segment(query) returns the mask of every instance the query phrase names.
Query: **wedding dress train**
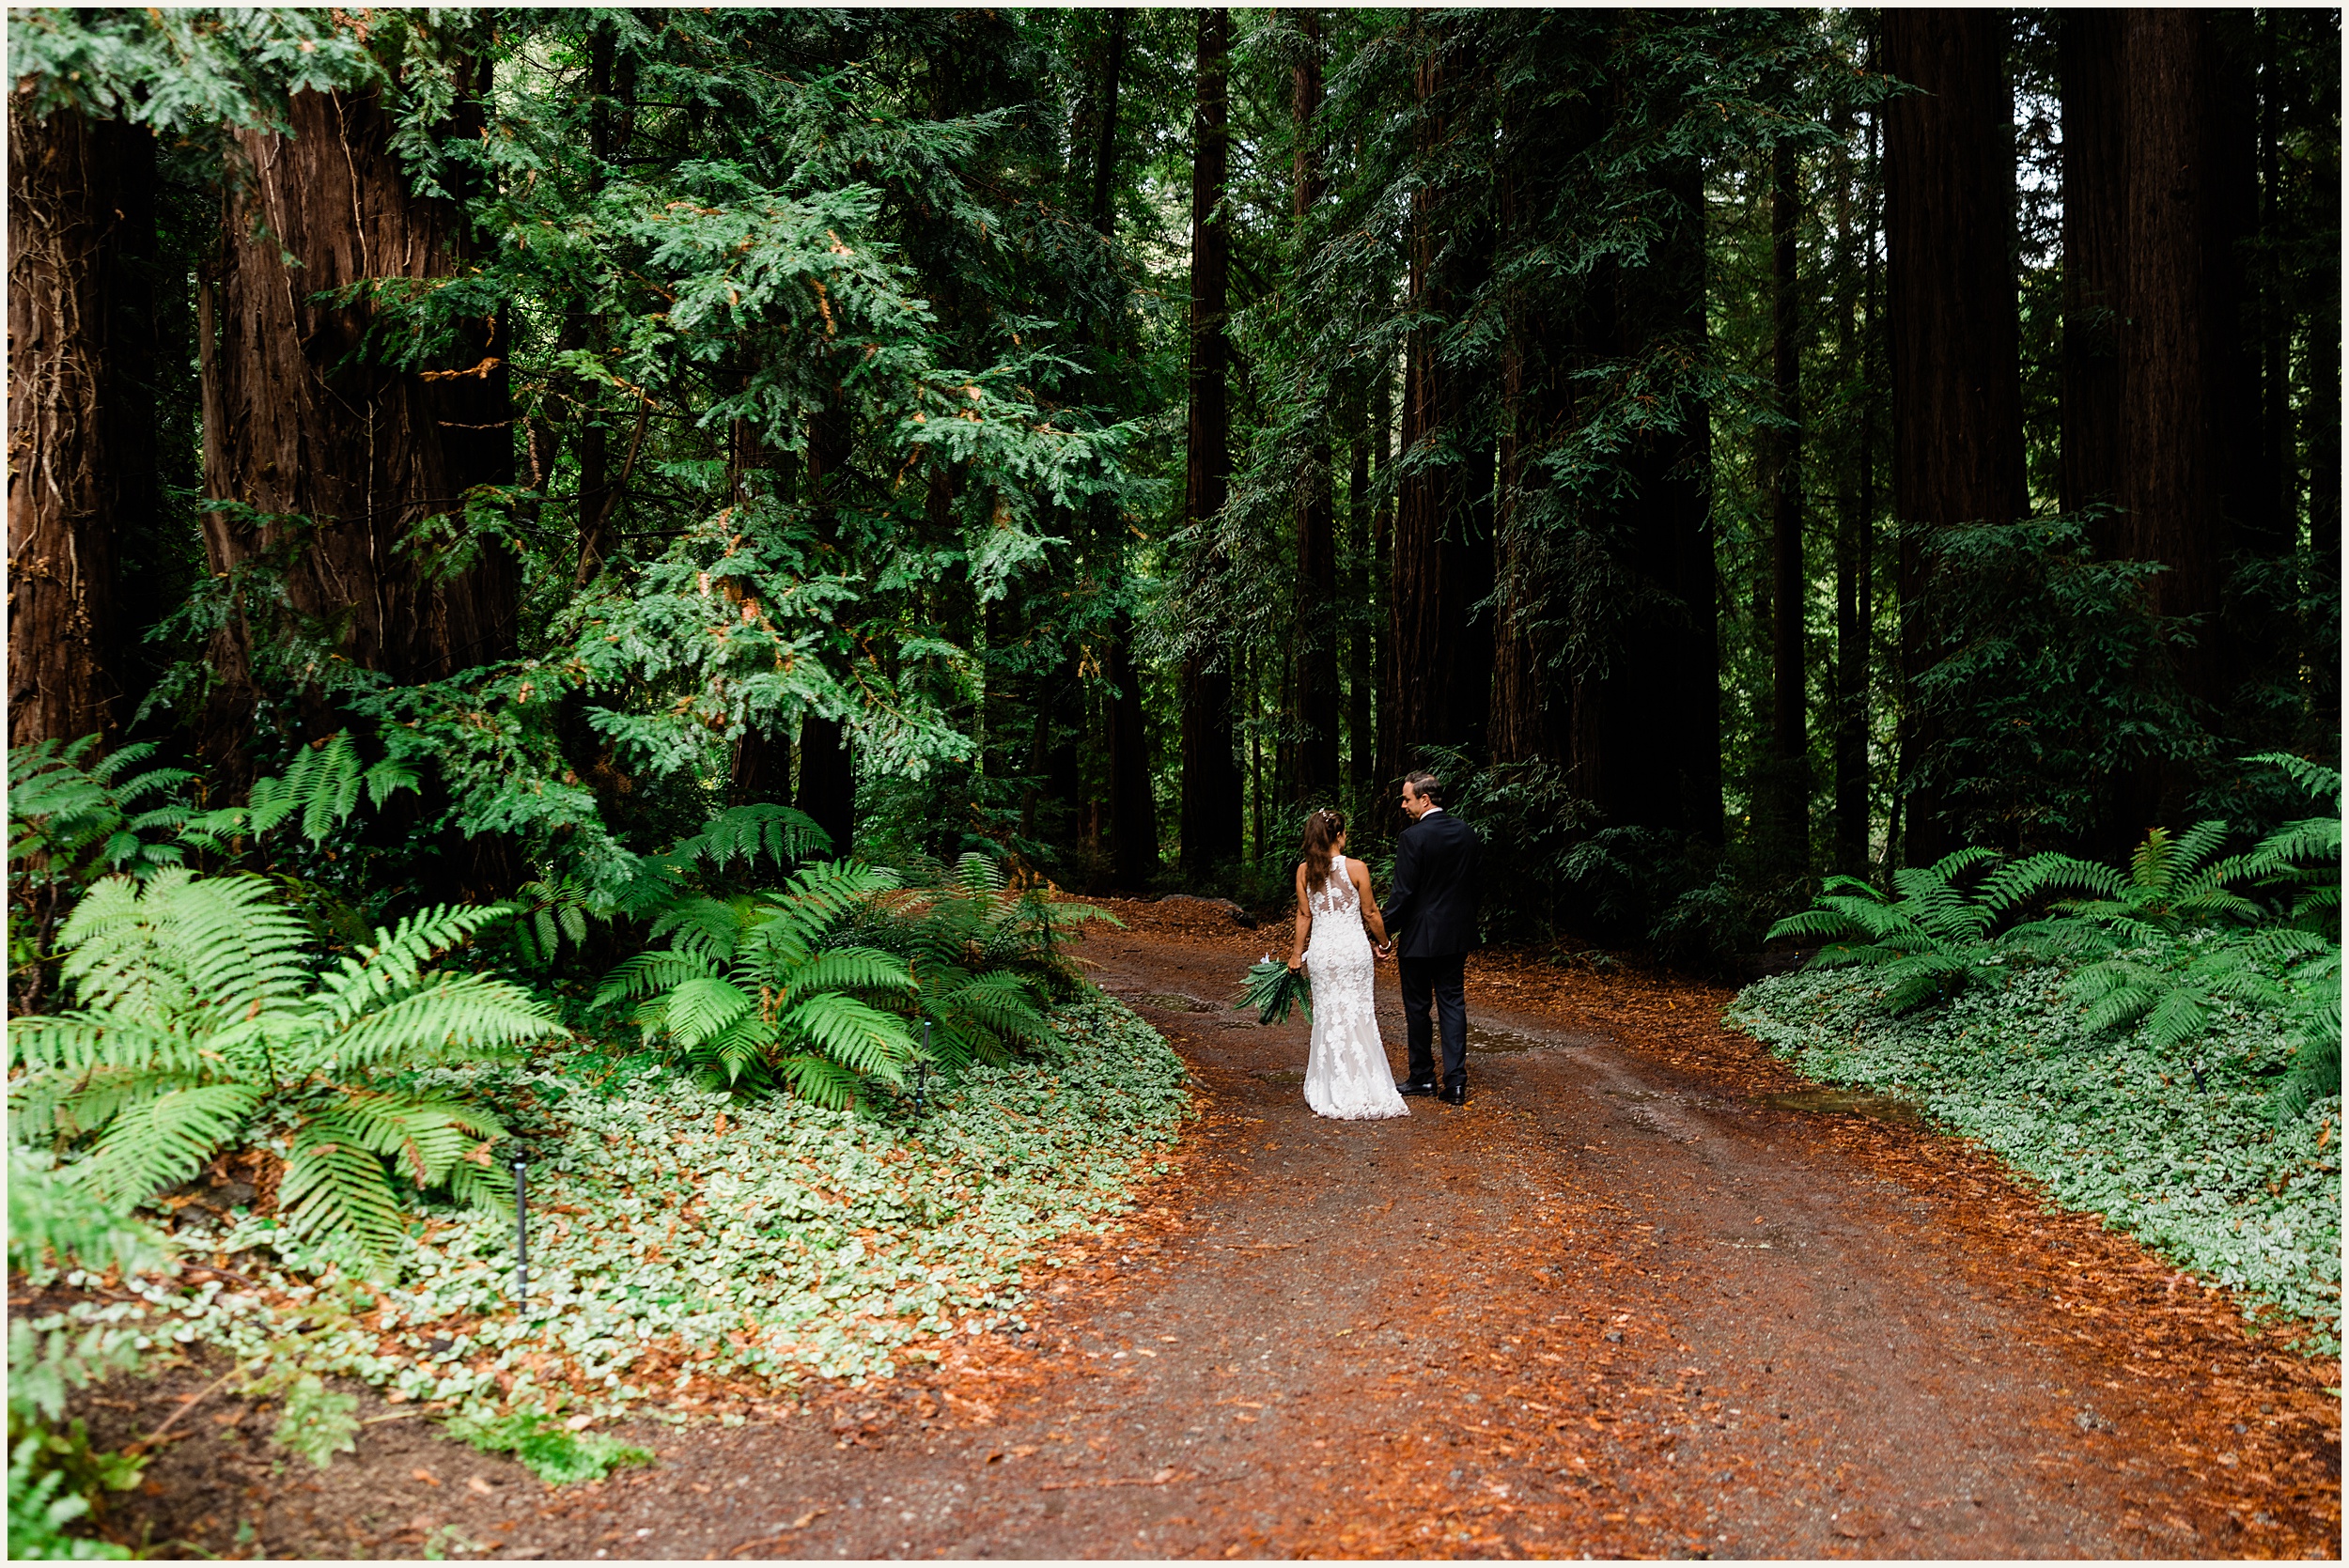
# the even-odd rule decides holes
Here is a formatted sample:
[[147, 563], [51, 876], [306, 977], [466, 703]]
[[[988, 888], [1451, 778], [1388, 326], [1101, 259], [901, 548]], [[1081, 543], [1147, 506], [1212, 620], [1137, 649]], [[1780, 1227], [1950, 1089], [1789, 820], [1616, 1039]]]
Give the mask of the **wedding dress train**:
[[1355, 1120], [1408, 1116], [1410, 1109], [1397, 1091], [1377, 1026], [1374, 999], [1375, 957], [1361, 920], [1359, 895], [1346, 873], [1344, 856], [1334, 856], [1324, 890], [1307, 893], [1312, 920], [1305, 960], [1311, 986], [1313, 1026], [1304, 1089], [1310, 1110], [1324, 1117]]

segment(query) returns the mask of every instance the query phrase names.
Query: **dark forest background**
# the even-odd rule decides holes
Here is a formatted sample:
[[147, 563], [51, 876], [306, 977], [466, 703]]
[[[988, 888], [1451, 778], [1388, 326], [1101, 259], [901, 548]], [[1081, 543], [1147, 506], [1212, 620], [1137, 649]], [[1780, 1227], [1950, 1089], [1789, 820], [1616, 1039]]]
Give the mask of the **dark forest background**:
[[210, 809], [333, 771], [307, 834], [211, 843], [373, 923], [428, 898], [596, 902], [635, 862], [731, 805], [786, 803], [876, 860], [987, 851], [1071, 891], [1185, 890], [1283, 904], [1302, 807], [1337, 804], [1374, 863], [1394, 828], [1392, 781], [1432, 764], [1494, 844], [1489, 935], [1578, 937], [1692, 958], [1747, 948], [1836, 871], [1878, 879], [1966, 845], [2118, 856], [2154, 826], [2217, 816], [2254, 832], [2302, 812], [2260, 752], [2339, 761], [2341, 535], [2340, 18], [2337, 10], [11, 11], [9, 25], [9, 737], [179, 768]]

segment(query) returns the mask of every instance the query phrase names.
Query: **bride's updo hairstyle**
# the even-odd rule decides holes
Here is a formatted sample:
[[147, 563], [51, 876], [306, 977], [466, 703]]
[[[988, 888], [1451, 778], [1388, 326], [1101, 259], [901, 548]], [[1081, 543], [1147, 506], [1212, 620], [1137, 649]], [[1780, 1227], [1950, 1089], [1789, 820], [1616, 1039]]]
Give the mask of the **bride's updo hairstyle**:
[[1331, 869], [1334, 846], [1345, 831], [1345, 820], [1339, 813], [1324, 809], [1312, 812], [1305, 821], [1302, 844], [1308, 886], [1311, 892], [1317, 893], [1325, 890]]

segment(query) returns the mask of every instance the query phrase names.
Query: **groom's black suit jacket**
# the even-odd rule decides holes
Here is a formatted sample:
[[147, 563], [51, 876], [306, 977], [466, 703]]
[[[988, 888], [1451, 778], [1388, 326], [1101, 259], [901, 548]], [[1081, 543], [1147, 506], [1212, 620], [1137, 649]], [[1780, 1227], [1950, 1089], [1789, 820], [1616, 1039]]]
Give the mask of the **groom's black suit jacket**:
[[1428, 813], [1404, 831], [1398, 843], [1393, 881], [1380, 914], [1402, 957], [1418, 958], [1464, 954], [1476, 946], [1481, 843], [1473, 828], [1440, 810]]

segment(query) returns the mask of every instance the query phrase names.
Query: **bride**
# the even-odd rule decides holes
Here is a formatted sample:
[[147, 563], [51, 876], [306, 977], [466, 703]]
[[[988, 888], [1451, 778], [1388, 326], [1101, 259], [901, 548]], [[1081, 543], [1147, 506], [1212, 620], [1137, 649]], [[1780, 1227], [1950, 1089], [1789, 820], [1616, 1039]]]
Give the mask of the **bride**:
[[1311, 1110], [1324, 1117], [1356, 1120], [1407, 1116], [1409, 1109], [1397, 1091], [1375, 1016], [1373, 940], [1384, 944], [1386, 935], [1364, 866], [1345, 858], [1346, 831], [1343, 818], [1335, 812], [1318, 809], [1307, 818], [1296, 884], [1298, 907], [1291, 970], [1310, 962], [1313, 1023], [1304, 1091]]

